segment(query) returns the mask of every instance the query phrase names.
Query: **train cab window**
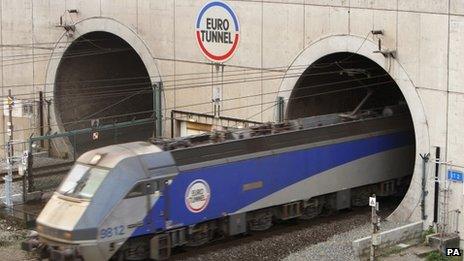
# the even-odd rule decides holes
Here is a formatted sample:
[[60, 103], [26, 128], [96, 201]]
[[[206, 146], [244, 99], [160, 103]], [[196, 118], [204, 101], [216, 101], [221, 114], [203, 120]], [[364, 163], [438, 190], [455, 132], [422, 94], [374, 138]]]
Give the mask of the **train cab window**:
[[154, 180], [153, 180], [147, 183], [147, 194], [153, 194], [160, 190], [158, 182]]
[[145, 184], [143, 183], [139, 183], [134, 186], [134, 187], [126, 196], [126, 198], [130, 198], [137, 197], [145, 195]]
[[109, 170], [104, 169], [96, 167], [92, 167], [80, 164], [76, 164], [63, 182], [58, 190], [58, 192], [64, 195], [72, 197], [88, 199], [92, 198], [95, 193], [98, 189], [109, 172]]
[[143, 181], [136, 184], [126, 196], [125, 198], [129, 198], [138, 197], [151, 194], [155, 194], [159, 189], [159, 182], [154, 180], [150, 180], [152, 181]]

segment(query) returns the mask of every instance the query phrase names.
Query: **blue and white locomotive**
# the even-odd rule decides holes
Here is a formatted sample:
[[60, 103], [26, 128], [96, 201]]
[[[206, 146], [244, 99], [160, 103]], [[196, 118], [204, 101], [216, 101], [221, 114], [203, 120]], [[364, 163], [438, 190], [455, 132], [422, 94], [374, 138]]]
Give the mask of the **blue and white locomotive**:
[[51, 260], [105, 260], [113, 258], [119, 260], [167, 259], [172, 248], [185, 245], [197, 246], [219, 237], [241, 234], [256, 230], [264, 230], [270, 227], [274, 221], [317, 216], [324, 209], [340, 209], [367, 204], [366, 197], [372, 193], [387, 195], [394, 193], [398, 190], [406, 176], [410, 175], [414, 156], [414, 137], [408, 113], [393, 113], [392, 108], [376, 112], [370, 111], [355, 119], [335, 114], [312, 117], [293, 121], [287, 124], [268, 124], [256, 128], [204, 135], [169, 141], [136, 142], [105, 147], [90, 151], [82, 155], [41, 213], [37, 220], [37, 237], [28, 243]]

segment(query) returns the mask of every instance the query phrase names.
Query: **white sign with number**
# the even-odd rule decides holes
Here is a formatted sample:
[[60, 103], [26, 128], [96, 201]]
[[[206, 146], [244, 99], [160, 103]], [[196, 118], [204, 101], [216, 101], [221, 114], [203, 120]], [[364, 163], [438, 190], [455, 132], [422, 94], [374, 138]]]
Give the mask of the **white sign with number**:
[[369, 206], [374, 207], [376, 206], [376, 198], [374, 197], [369, 197]]

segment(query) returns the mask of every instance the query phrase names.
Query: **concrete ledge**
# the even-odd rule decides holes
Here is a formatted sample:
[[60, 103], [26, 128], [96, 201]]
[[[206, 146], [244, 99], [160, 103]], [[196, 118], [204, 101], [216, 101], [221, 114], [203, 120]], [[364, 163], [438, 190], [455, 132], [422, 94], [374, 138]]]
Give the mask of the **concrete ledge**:
[[[422, 235], [423, 227], [423, 222], [421, 221], [419, 222], [413, 223], [399, 227], [386, 231], [380, 233], [381, 242], [378, 248], [381, 252], [384, 249], [388, 248], [403, 242], [411, 241], [415, 240], [419, 241]], [[369, 257], [371, 242], [371, 236], [363, 238], [354, 241], [352, 246], [356, 256], [361, 260], [367, 260]]]
[[445, 234], [443, 235], [439, 233], [435, 233], [437, 234], [428, 235], [426, 238], [427, 245], [428, 245], [435, 249], [439, 249], [443, 254], [446, 254], [446, 249], [449, 248], [459, 248], [460, 242], [460, 238], [458, 234]]

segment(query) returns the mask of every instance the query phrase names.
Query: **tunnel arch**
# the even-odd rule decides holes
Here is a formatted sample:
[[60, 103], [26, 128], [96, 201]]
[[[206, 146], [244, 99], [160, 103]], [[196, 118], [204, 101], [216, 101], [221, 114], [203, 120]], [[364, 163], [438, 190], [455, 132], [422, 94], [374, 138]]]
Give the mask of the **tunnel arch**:
[[[75, 22], [75, 31], [71, 37], [65, 31], [56, 43], [47, 66], [45, 92], [46, 98], [54, 101], [50, 107], [50, 117], [51, 132], [62, 132], [75, 129], [88, 128], [89, 124], [82, 125], [76, 124], [63, 124], [80, 119], [88, 119], [125, 114], [122, 112], [134, 113], [138, 116], [148, 116], [138, 112], [152, 110], [153, 100], [150, 90], [152, 85], [161, 81], [161, 77], [153, 54], [146, 44], [133, 29], [111, 18], [99, 17], [94, 17]], [[72, 143], [79, 143], [68, 139], [63, 139], [58, 142], [65, 145], [55, 146], [58, 155], [67, 155], [76, 151]], [[145, 126], [146, 130], [137, 133], [142, 135], [128, 135], [118, 132], [118, 142], [124, 142], [148, 138], [148, 126]], [[78, 149], [85, 150], [110, 144], [109, 134], [86, 147], [83, 141]], [[97, 96], [91, 97], [88, 91], [92, 89], [100, 89], [100, 100]], [[119, 103], [124, 97], [131, 96], [131, 91], [141, 92], [125, 102]], [[85, 95], [74, 101], [70, 98], [85, 92], [90, 99], [86, 99]], [[113, 120], [119, 122], [128, 120], [128, 118], [121, 118]], [[108, 93], [108, 99], [105, 99], [103, 93]], [[80, 70], [75, 70], [74, 66], [78, 66]], [[100, 113], [94, 115], [91, 111]], [[77, 86], [75, 82], [82, 82]], [[118, 102], [117, 106], [110, 106]], [[75, 109], [68, 110], [69, 106]], [[128, 132], [134, 131], [127, 128]], [[108, 121], [102, 124], [112, 123]], [[82, 103], [79, 107], [78, 101]]]
[[369, 96], [361, 108], [376, 108], [405, 103], [404, 98], [396, 83], [386, 71], [371, 60], [363, 56], [354, 53], [346, 52], [337, 52], [325, 56], [319, 59], [309, 66], [299, 78], [291, 92], [290, 96], [287, 103], [287, 118], [290, 119], [334, 113], [340, 113], [352, 110], [358, 106], [369, 93]]
[[[406, 71], [397, 59], [385, 57], [381, 54], [377, 53], [378, 47], [375, 43], [362, 37], [347, 35], [337, 35], [322, 38], [312, 43], [303, 50], [293, 61], [289, 67], [280, 85], [278, 96], [283, 97], [285, 101], [291, 101], [294, 94], [295, 96], [295, 89], [302, 85], [302, 77], [312, 65], [329, 57], [340, 54], [360, 56], [363, 59], [367, 59], [368, 63], [376, 64], [385, 71], [398, 87], [408, 106], [411, 115], [415, 133], [416, 154], [413, 175], [410, 187], [408, 191], [400, 204], [390, 217], [391, 219], [404, 220], [420, 220], [421, 181], [422, 171], [422, 163], [419, 153], [428, 153], [430, 149], [429, 133], [426, 119], [426, 115], [419, 95], [416, 90], [414, 84], [410, 79]], [[290, 118], [297, 117], [293, 108], [291, 102], [286, 102], [285, 111], [286, 116]], [[320, 112], [334, 112], [338, 110], [345, 110], [344, 106], [331, 110], [324, 109]], [[352, 104], [348, 104], [347, 107], [352, 106]], [[300, 77], [294, 77], [296, 75]]]

